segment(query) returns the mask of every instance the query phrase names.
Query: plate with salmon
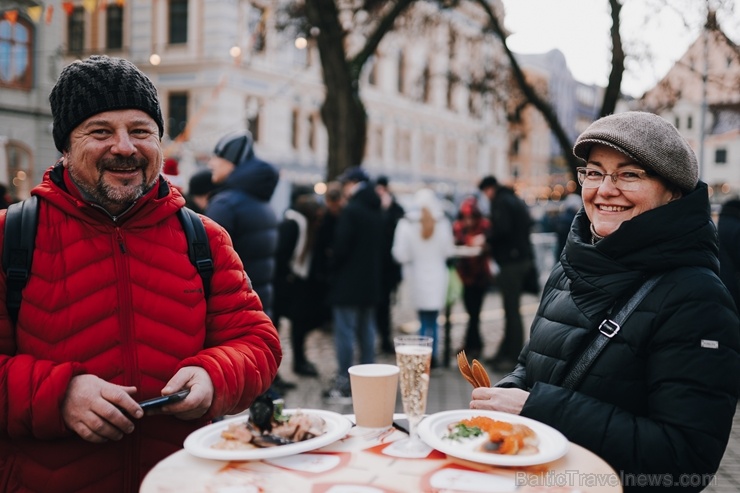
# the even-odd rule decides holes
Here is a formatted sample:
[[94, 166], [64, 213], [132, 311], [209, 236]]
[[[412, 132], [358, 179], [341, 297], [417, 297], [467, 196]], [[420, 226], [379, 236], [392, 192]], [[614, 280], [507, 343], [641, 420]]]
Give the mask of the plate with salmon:
[[543, 423], [522, 416], [493, 411], [467, 409], [441, 412], [426, 417], [419, 425], [419, 435], [426, 444], [445, 454], [462, 459], [485, 464], [504, 466], [525, 466], [541, 464], [557, 460], [567, 452], [569, 442], [562, 433]]

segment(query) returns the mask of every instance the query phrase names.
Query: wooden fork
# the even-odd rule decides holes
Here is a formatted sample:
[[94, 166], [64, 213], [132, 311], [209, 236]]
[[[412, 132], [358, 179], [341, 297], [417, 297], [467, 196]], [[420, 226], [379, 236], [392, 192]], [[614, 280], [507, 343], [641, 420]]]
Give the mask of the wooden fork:
[[479, 387], [490, 387], [491, 383], [490, 379], [485, 369], [481, 363], [477, 359], [473, 359], [472, 364], [472, 373]]
[[457, 354], [458, 366], [463, 376], [474, 388], [481, 387], [490, 387], [491, 383], [490, 379], [484, 367], [477, 359], [473, 359], [472, 364], [472, 368], [469, 364], [464, 349]]
[[463, 376], [469, 383], [475, 387], [477, 387], [477, 383], [467, 359], [464, 349], [457, 354], [458, 367]]

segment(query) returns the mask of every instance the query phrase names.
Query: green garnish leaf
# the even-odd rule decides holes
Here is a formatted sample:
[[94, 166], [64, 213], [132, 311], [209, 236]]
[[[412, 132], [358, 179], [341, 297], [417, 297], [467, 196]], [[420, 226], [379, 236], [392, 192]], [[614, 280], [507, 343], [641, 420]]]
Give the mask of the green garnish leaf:
[[459, 422], [458, 424], [454, 426], [452, 431], [448, 434], [443, 437], [445, 439], [460, 441], [465, 438], [468, 438], [480, 436], [483, 432], [479, 427], [473, 426], [468, 426]]
[[284, 423], [289, 421], [292, 415], [288, 415], [284, 414], [282, 408], [278, 409], [276, 407], [276, 409], [273, 415], [273, 419], [278, 423]]

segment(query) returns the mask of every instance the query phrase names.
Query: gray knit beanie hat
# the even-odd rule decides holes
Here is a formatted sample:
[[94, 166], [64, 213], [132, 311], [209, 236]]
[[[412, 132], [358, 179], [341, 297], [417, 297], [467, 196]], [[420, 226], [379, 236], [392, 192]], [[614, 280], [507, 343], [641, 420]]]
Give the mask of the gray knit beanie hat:
[[63, 151], [71, 131], [89, 117], [105, 111], [123, 109], [139, 109], [150, 115], [158, 125], [160, 138], [162, 137], [164, 124], [156, 89], [150, 79], [132, 63], [125, 59], [109, 57], [105, 55], [94, 55], [84, 60], [74, 62], [63, 69], [49, 97], [53, 119], [53, 139], [58, 150]]
[[693, 191], [698, 182], [698, 163], [694, 151], [673, 125], [664, 119], [652, 113], [635, 111], [629, 111], [604, 117], [592, 123], [577, 139], [573, 151], [576, 156], [587, 162], [591, 147], [595, 144], [607, 145], [630, 157], [643, 166], [650, 169], [669, 182], [676, 185], [685, 192]]
[[246, 130], [242, 130], [229, 133], [221, 138], [217, 143], [213, 151], [214, 155], [229, 161], [235, 165], [239, 165], [247, 160], [252, 158], [254, 154], [253, 147], [253, 138], [250, 132]]

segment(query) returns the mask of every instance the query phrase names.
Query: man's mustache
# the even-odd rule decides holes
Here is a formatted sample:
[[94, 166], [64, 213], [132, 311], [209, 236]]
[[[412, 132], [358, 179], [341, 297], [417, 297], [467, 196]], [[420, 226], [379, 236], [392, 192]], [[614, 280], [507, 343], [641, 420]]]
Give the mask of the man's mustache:
[[104, 158], [99, 161], [97, 166], [99, 171], [120, 169], [143, 168], [147, 166], [149, 160], [144, 157], [128, 156], [130, 157], [120, 157]]

